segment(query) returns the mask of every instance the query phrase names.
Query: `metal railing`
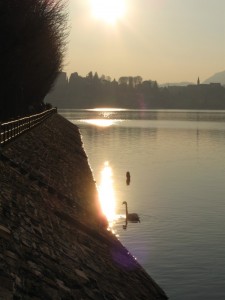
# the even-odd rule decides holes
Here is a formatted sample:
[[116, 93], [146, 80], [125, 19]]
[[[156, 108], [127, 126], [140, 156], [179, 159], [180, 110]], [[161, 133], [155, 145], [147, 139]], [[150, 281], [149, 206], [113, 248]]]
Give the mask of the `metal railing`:
[[51, 115], [57, 112], [57, 108], [52, 108], [50, 109], [40, 113], [31, 115], [27, 117], [22, 118], [7, 122], [3, 123], [0, 123], [0, 146], [3, 145], [14, 138], [26, 131], [41, 123]]

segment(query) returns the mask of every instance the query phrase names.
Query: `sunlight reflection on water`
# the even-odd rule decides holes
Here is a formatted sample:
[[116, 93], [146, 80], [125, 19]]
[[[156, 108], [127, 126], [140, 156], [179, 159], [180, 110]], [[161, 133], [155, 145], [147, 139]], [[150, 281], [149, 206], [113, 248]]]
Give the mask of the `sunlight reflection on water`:
[[115, 231], [113, 227], [114, 227], [115, 223], [122, 222], [124, 223], [125, 215], [117, 214], [116, 211], [116, 200], [114, 184], [113, 179], [113, 172], [111, 166], [110, 166], [108, 161], [105, 161], [103, 167], [101, 171], [100, 183], [98, 187], [98, 190], [99, 198], [102, 210], [107, 219], [109, 223], [109, 228], [112, 233], [118, 236], [117, 232]]
[[83, 120], [81, 121], [88, 124], [95, 125], [101, 127], [108, 127], [116, 124], [122, 122], [122, 120], [118, 120], [114, 119], [115, 120], [109, 119], [86, 119], [88, 120]]
[[116, 204], [113, 184], [112, 173], [112, 168], [110, 167], [108, 162], [106, 161], [103, 168], [101, 172], [101, 179], [100, 184], [98, 187], [99, 197], [101, 205], [103, 212], [107, 218], [110, 224], [114, 221], [116, 216], [115, 209]]

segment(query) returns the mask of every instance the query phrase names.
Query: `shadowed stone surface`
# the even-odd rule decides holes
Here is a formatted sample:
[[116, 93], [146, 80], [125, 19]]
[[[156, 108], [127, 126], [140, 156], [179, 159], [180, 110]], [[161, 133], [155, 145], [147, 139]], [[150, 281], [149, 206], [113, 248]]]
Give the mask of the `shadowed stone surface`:
[[105, 220], [100, 212], [95, 183], [82, 144], [79, 131], [77, 127], [59, 115], [55, 114], [39, 126], [20, 136], [0, 150], [0, 295], [0, 299], [8, 300], [47, 299], [61, 300], [78, 299], [110, 299], [138, 299], [167, 299], [165, 294], [121, 244], [114, 235], [105, 229]]

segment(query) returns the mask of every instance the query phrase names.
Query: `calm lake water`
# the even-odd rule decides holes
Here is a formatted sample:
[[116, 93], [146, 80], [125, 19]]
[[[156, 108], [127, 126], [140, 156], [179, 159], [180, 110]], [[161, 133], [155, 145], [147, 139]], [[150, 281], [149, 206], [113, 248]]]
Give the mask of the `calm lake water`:
[[[171, 300], [225, 300], [225, 141], [225, 111], [197, 111], [105, 110], [61, 110], [60, 113], [74, 123], [79, 126], [85, 149], [96, 181], [99, 188], [103, 183], [103, 196], [105, 188], [105, 197], [111, 211], [115, 209], [116, 214], [123, 215], [125, 208], [122, 202], [127, 201], [129, 211], [138, 213], [141, 219], [141, 223], [134, 224], [128, 223], [127, 229], [123, 230], [124, 219], [118, 219], [113, 226], [120, 240], [146, 270], [164, 290]], [[131, 173], [131, 184], [126, 186], [126, 171]], [[108, 184], [103, 182], [103, 177], [107, 175], [107, 169], [109, 177]]]

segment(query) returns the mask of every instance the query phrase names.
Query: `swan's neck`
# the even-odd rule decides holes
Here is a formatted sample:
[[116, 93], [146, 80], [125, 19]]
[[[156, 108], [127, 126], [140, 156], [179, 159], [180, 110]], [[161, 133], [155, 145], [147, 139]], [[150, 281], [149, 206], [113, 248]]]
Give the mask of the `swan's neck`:
[[128, 210], [127, 203], [125, 203], [126, 211], [126, 218], [128, 215]]

